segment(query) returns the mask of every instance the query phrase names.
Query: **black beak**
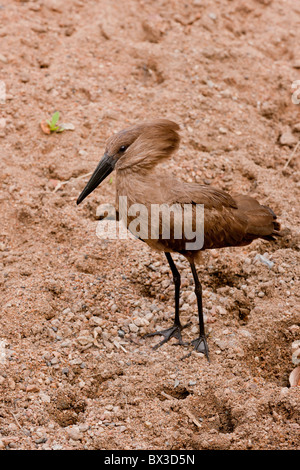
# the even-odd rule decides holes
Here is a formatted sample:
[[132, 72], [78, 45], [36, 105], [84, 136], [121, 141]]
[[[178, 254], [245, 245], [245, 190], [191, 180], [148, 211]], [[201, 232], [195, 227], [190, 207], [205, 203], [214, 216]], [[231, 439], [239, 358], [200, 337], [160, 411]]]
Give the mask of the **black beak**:
[[93, 190], [97, 188], [100, 184], [114, 169], [115, 164], [115, 160], [112, 155], [111, 157], [105, 153], [103, 157], [96, 168], [93, 174], [88, 182], [86, 186], [80, 195], [77, 200], [77, 205], [81, 203]]

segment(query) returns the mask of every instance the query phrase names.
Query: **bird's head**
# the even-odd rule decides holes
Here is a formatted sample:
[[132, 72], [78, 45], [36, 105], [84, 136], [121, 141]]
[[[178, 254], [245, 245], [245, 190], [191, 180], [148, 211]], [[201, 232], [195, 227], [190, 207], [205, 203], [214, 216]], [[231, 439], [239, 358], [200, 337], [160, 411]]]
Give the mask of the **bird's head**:
[[179, 126], [175, 123], [166, 119], [161, 119], [155, 121], [143, 123], [130, 127], [115, 134], [108, 139], [104, 155], [95, 170], [87, 184], [77, 200], [77, 204], [83, 201], [93, 190], [97, 188], [104, 179], [115, 169], [121, 171], [126, 168], [131, 168], [135, 171], [141, 171], [149, 169], [164, 159], [168, 157], [178, 148], [180, 139], [178, 132]]

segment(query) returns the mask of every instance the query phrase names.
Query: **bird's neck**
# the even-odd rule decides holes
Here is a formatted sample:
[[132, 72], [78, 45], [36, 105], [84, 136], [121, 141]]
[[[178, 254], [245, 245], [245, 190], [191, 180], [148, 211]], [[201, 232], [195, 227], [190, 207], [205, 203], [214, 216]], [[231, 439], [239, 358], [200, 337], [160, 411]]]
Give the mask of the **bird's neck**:
[[134, 171], [130, 168], [119, 170], [116, 171], [116, 198], [123, 197], [127, 197], [128, 203], [129, 204], [141, 203], [146, 204], [153, 202], [154, 194], [158, 192], [159, 184], [159, 178], [155, 171], [155, 169], [139, 171], [140, 172]]

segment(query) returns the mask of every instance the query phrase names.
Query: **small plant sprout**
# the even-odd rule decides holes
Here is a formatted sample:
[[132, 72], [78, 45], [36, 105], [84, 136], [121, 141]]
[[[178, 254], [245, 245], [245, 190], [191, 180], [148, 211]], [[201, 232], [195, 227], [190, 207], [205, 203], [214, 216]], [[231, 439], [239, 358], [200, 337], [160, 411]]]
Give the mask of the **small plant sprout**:
[[60, 115], [59, 111], [57, 111], [52, 115], [51, 119], [45, 120], [42, 121], [40, 125], [41, 125], [41, 128], [44, 133], [49, 134], [54, 132], [59, 133], [63, 132], [65, 130], [74, 130], [75, 128], [73, 124], [69, 123], [62, 124], [58, 124], [59, 119]]
[[51, 120], [46, 121], [49, 127], [51, 133], [52, 132], [61, 132], [60, 126], [57, 125], [57, 123], [59, 119], [60, 114], [59, 111], [57, 111], [52, 115]]

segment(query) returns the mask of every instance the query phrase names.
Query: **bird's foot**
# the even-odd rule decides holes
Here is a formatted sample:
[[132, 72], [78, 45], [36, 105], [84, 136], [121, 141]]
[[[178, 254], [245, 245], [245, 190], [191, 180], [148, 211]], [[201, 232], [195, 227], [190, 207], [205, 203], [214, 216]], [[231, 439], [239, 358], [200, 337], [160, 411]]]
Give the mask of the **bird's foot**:
[[201, 335], [201, 336], [192, 341], [192, 345], [193, 345], [195, 350], [201, 353], [205, 354], [205, 357], [206, 355], [208, 361], [210, 362], [209, 355], [209, 351], [207, 342], [206, 337]]
[[187, 344], [183, 342], [181, 334], [181, 330], [189, 326], [190, 326], [191, 323], [189, 323], [183, 326], [175, 324], [171, 327], [167, 329], [151, 333], [144, 335], [144, 337], [149, 337], [157, 335], [163, 336], [165, 338], [152, 348], [156, 350], [168, 341], [173, 337], [177, 339], [179, 342], [175, 344], [178, 345], [182, 345]]

